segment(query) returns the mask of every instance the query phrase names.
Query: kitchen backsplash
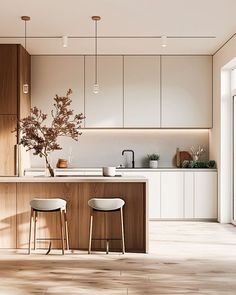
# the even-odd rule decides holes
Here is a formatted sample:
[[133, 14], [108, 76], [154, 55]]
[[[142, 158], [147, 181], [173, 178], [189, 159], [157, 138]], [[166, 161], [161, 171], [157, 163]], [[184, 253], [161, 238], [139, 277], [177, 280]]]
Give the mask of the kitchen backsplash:
[[[135, 163], [136, 167], [141, 166], [147, 166], [146, 158], [147, 154], [154, 153], [160, 153], [159, 167], [173, 167], [173, 158], [176, 152], [176, 148], [178, 147], [182, 150], [188, 150], [192, 146], [202, 145], [206, 150], [205, 154], [202, 157], [203, 160], [208, 160], [209, 137], [209, 130], [84, 130], [83, 133], [78, 142], [76, 142], [68, 138], [61, 138], [60, 142], [63, 149], [60, 151], [53, 152], [50, 158], [53, 166], [55, 166], [58, 158], [70, 159], [70, 167], [91, 167], [114, 166], [122, 165], [131, 166], [131, 154], [121, 155], [122, 149], [133, 149], [135, 153]], [[36, 156], [31, 155], [31, 167], [44, 167], [44, 163], [43, 160]]]

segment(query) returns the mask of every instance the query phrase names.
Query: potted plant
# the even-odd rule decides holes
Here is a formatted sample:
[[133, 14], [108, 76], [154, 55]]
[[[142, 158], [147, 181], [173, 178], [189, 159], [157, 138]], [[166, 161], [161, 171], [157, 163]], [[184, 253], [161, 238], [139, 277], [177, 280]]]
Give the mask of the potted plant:
[[73, 115], [74, 111], [70, 109], [70, 106], [72, 101], [70, 97], [72, 93], [72, 89], [69, 89], [66, 95], [61, 97], [57, 95], [54, 98], [54, 109], [50, 112], [52, 119], [50, 126], [46, 126], [45, 121], [47, 119], [48, 115], [44, 113], [36, 107], [31, 108], [30, 115], [18, 121], [19, 126], [20, 138], [19, 144], [23, 145], [27, 151], [33, 150], [33, 154], [45, 159], [46, 168], [50, 174], [50, 176], [54, 176], [54, 171], [50, 164], [49, 157], [50, 153], [55, 150], [60, 150], [62, 149], [57, 141], [59, 136], [66, 136], [78, 141], [79, 137], [82, 133], [80, 131], [82, 121], [84, 117], [82, 113]]
[[149, 162], [149, 167], [152, 168], [158, 168], [158, 163], [160, 156], [161, 155], [157, 154], [153, 153], [154, 154], [147, 155]]

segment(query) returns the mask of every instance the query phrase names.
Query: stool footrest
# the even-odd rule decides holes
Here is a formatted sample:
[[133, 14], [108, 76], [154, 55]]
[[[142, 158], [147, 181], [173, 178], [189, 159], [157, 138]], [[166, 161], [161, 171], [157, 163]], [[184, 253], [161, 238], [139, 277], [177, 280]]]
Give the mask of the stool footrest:
[[103, 240], [107, 241], [105, 240], [110, 241], [115, 240], [119, 240], [119, 241], [123, 239], [120, 238], [92, 238], [92, 240]]
[[[61, 238], [37, 238], [36, 241], [40, 241], [53, 240], [61, 240]], [[63, 239], [66, 240], [66, 238]]]

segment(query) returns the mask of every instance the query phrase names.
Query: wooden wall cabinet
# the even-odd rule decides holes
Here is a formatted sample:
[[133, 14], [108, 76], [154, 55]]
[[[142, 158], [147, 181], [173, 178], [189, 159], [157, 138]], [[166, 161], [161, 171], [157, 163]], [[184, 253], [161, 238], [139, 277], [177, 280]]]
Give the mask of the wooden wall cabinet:
[[0, 176], [13, 176], [18, 174], [17, 167], [18, 169], [17, 160], [18, 160], [16, 147], [17, 141], [17, 132], [13, 133], [11, 132], [17, 128], [17, 119], [28, 115], [30, 108], [30, 88], [27, 94], [23, 93], [23, 84], [27, 84], [30, 86], [30, 56], [21, 45], [11, 45], [1, 44], [0, 47], [0, 121], [0, 157], [2, 165], [0, 167]]
[[18, 65], [17, 66], [18, 56], [18, 45], [11, 45], [1, 44], [0, 47], [0, 104], [0, 115], [13, 115], [11, 114], [17, 115], [17, 98], [18, 92], [17, 88], [18, 84], [18, 75], [17, 71]]

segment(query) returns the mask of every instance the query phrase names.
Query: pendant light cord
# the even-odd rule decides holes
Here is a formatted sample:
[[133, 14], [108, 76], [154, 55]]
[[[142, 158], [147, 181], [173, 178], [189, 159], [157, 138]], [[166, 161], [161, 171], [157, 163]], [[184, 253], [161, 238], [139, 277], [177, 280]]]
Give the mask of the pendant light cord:
[[27, 43], [26, 45], [26, 39], [27, 29], [26, 20], [25, 23], [25, 49], [26, 51], [26, 47]]
[[98, 81], [96, 80], [98, 80], [97, 77], [98, 66], [97, 65], [97, 19], [95, 22], [95, 83], [96, 85]]

